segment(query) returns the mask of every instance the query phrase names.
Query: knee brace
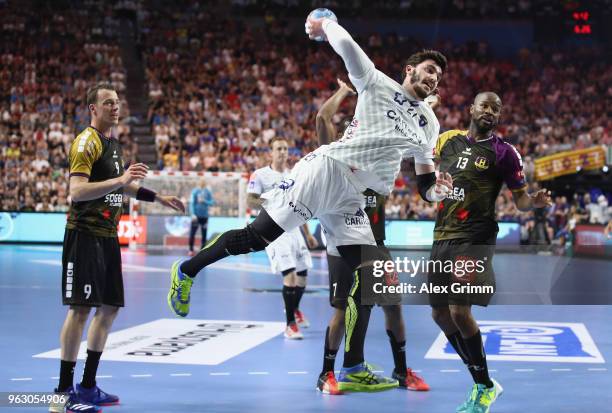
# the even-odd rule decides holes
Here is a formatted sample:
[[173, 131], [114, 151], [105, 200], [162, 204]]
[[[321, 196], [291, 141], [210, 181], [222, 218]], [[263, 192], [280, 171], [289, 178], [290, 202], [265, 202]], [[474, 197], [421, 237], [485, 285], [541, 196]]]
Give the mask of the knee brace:
[[253, 228], [251, 224], [248, 224], [244, 229], [227, 231], [228, 237], [226, 247], [226, 251], [231, 255], [237, 255], [264, 250], [268, 244]]

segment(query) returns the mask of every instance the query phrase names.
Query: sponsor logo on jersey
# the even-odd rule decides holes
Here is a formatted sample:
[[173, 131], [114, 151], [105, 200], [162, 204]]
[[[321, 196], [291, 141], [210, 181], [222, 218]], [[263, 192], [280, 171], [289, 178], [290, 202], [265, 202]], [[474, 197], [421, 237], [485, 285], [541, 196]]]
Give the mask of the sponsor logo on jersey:
[[393, 100], [400, 105], [402, 105], [410, 99], [407, 98], [402, 94], [398, 92], [395, 92], [394, 98]]
[[356, 213], [352, 214], [344, 213], [345, 225], [352, 227], [365, 227], [369, 226], [369, 221], [366, 215], [362, 209], [358, 209]]
[[422, 127], [426, 126], [429, 123], [424, 115], [420, 115], [419, 120], [419, 126]]
[[474, 164], [479, 171], [483, 171], [489, 168], [489, 162], [487, 158], [485, 157], [480, 156], [478, 157], [477, 157], [474, 163]]
[[108, 204], [109, 206], [114, 207], [121, 207], [123, 202], [123, 195], [121, 194], [107, 194], [105, 197], [104, 202]]
[[377, 202], [376, 197], [375, 195], [366, 195], [365, 198], [365, 204], [366, 208], [374, 208], [377, 206]]
[[395, 110], [391, 109], [386, 112], [387, 117], [395, 121], [395, 130], [403, 136], [407, 138], [412, 143], [420, 145], [421, 143], [416, 132], [412, 131], [410, 125], [406, 121], [402, 119], [401, 115], [396, 112]]
[[283, 190], [287, 190], [293, 186], [294, 186], [295, 182], [295, 180], [291, 179], [283, 179], [278, 185], [279, 188]]
[[119, 158], [118, 157], [116, 150], [113, 150], [113, 156], [111, 157], [115, 158]]
[[[428, 123], [424, 115], [419, 115], [416, 110], [420, 105], [419, 101], [410, 100], [403, 95], [399, 92], [395, 92], [394, 96], [393, 101], [403, 107], [404, 103], [408, 102], [409, 104], [406, 110], [406, 113], [413, 118], [419, 117], [419, 124], [422, 128]], [[387, 111], [387, 116], [389, 116], [389, 112], [392, 112], [393, 110]]]
[[291, 208], [294, 213], [298, 215], [303, 219], [306, 221], [312, 218], [312, 212], [305, 205], [298, 201], [290, 201], [288, 204], [289, 208]]
[[455, 186], [450, 194], [447, 195], [447, 198], [452, 200], [459, 201], [464, 201], [465, 197], [465, 189], [460, 187]]
[[461, 154], [472, 155], [472, 149], [473, 148], [469, 147], [467, 148], [461, 152], [463, 153]]
[[308, 162], [316, 158], [317, 156], [317, 154], [313, 153], [311, 153], [307, 155], [302, 159], [306, 162]]

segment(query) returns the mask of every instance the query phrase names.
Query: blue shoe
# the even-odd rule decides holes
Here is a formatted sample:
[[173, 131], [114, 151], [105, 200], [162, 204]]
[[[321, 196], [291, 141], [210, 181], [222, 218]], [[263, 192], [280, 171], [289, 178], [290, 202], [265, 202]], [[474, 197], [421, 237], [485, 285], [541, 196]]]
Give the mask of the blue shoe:
[[171, 271], [171, 287], [168, 293], [167, 300], [169, 307], [176, 316], [185, 317], [189, 314], [190, 300], [190, 293], [193, 282], [192, 278], [182, 273], [180, 266], [184, 260], [177, 260], [173, 265]]
[[473, 402], [473, 395], [475, 398], [475, 396], [477, 392], [476, 385], [475, 383], [473, 387], [470, 391], [466, 399], [461, 405], [456, 408], [456, 413], [467, 413], [468, 409], [472, 406]]
[[64, 392], [55, 392], [57, 393], [66, 395], [66, 399], [61, 401], [58, 400], [51, 403], [49, 408], [49, 412], [54, 413], [100, 413], [103, 411], [99, 407], [82, 399], [79, 394], [77, 394], [72, 386]]
[[89, 389], [86, 388], [77, 383], [75, 391], [80, 399], [88, 403], [94, 404], [98, 406], [108, 406], [115, 405], [119, 404], [119, 397], [115, 395], [109, 394], [101, 390], [98, 386], [94, 386], [93, 388]]
[[342, 368], [338, 377], [338, 386], [340, 391], [372, 392], [388, 390], [399, 386], [399, 382], [397, 380], [389, 378], [373, 373], [369, 365], [365, 362], [364, 362], [350, 368]]

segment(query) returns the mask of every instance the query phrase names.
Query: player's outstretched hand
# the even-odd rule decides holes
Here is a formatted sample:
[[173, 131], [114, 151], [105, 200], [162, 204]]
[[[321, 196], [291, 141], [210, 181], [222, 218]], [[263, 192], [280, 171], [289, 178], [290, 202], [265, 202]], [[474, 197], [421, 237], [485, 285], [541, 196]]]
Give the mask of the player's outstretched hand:
[[352, 87], [348, 84], [341, 80], [342, 79], [337, 78], [337, 80], [339, 87], [349, 95], [356, 95], [356, 93]]
[[149, 169], [148, 166], [142, 163], [137, 163], [130, 165], [124, 173], [121, 178], [124, 186], [129, 184], [136, 180], [143, 179], [145, 178]]
[[543, 188], [532, 195], [532, 204], [534, 208], [543, 208], [552, 206], [551, 192]]
[[305, 29], [306, 33], [309, 37], [309, 39], [314, 40], [318, 38], [323, 39], [327, 42], [327, 39], [323, 30], [322, 25], [324, 18], [314, 18], [309, 15], [305, 23]]
[[156, 197], [156, 201], [157, 201], [164, 206], [165, 206], [174, 210], [179, 211], [184, 213], [185, 211], [185, 207], [182, 201], [178, 198], [174, 196], [169, 196], [157, 195]]

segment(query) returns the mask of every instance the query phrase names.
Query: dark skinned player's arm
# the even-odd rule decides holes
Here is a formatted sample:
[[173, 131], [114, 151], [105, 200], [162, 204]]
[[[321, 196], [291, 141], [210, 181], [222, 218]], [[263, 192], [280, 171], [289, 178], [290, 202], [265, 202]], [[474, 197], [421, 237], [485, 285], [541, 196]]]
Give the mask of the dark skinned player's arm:
[[316, 116], [316, 128], [319, 144], [320, 145], [324, 145], [336, 139], [337, 133], [332, 121], [333, 115], [337, 112], [340, 105], [345, 98], [349, 95], [354, 94], [354, 91], [342, 81], [338, 80], [340, 87], [331, 97], [326, 100], [319, 110]]

